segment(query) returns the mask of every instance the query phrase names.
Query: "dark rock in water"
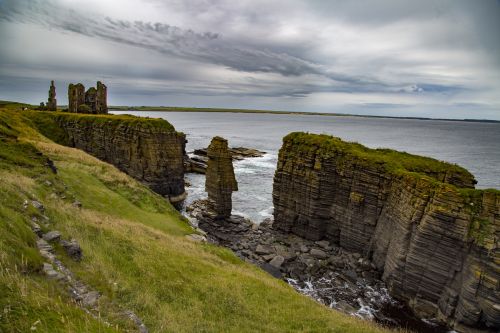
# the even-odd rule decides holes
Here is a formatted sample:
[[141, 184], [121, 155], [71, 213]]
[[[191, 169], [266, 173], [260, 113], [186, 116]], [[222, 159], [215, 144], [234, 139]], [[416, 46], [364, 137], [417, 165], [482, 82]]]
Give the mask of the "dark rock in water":
[[[190, 172], [194, 173], [205, 174], [206, 172], [208, 160], [208, 148], [201, 149], [197, 149], [192, 153], [196, 156], [191, 156], [185, 155], [184, 160], [185, 172]], [[239, 147], [234, 148], [228, 148], [232, 160], [241, 160], [245, 158], [260, 157], [266, 153], [255, 149]]]
[[220, 137], [214, 137], [212, 140], [207, 152], [208, 160], [205, 188], [208, 194], [208, 198], [214, 211], [216, 214], [216, 219], [222, 219], [231, 217], [232, 203], [232, 192], [238, 190], [237, 184], [232, 163], [231, 157], [228, 150], [227, 140]]
[[45, 233], [42, 237], [45, 241], [49, 242], [58, 241], [61, 237], [61, 235], [59, 231], [52, 231]]
[[190, 173], [188, 172], [195, 173], [204, 174], [206, 173], [207, 163], [207, 159], [202, 159], [195, 157], [190, 157], [186, 154], [184, 157], [184, 169], [186, 173]]
[[69, 256], [74, 260], [79, 262], [82, 258], [82, 251], [80, 246], [76, 240], [74, 239], [69, 240], [71, 241], [61, 240], [60, 243], [63, 247], [68, 255]]
[[[464, 330], [485, 328], [492, 329], [500, 327], [500, 295], [498, 288], [500, 277], [498, 232], [500, 224], [500, 192], [474, 189], [475, 179], [466, 169], [432, 159], [389, 150], [374, 150], [329, 136], [300, 133], [293, 133], [285, 137], [280, 152], [273, 185], [274, 227], [285, 233], [293, 233], [313, 241], [325, 240], [348, 251], [362, 254], [373, 262], [382, 275], [392, 296], [406, 302], [419, 317], [436, 317], [442, 322]], [[363, 276], [372, 275], [368, 266], [360, 263], [354, 254], [346, 263], [352, 271], [369, 269]]]
[[[266, 154], [265, 152], [254, 149], [241, 147], [233, 147], [228, 149], [232, 159], [235, 160], [241, 160], [245, 158], [261, 157], [265, 155]], [[201, 149], [195, 149], [193, 153], [193, 154], [204, 157], [204, 156], [208, 156], [208, 148], [205, 148]]]

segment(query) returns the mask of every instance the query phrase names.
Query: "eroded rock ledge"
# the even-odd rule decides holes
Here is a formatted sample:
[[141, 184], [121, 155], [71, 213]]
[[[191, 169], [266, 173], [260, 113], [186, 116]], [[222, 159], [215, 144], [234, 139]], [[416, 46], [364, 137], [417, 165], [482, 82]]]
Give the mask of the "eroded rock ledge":
[[185, 151], [185, 134], [175, 131], [174, 127], [166, 121], [162, 119], [143, 118], [126, 115], [92, 115], [61, 113], [38, 112], [33, 118], [42, 133], [58, 143], [81, 149], [90, 154], [117, 167], [117, 168], [145, 184], [154, 191], [173, 200], [181, 200], [184, 196], [184, 179], [183, 158]]
[[290, 232], [310, 240], [326, 240], [348, 250], [361, 253], [372, 261], [380, 271], [392, 295], [406, 302], [417, 314], [427, 317], [436, 317], [460, 331], [468, 331], [470, 327], [494, 329], [500, 327], [499, 258], [500, 192], [492, 190], [473, 190], [475, 179], [464, 168], [431, 159], [388, 150], [373, 150], [354, 143], [347, 143], [331, 136], [293, 133], [284, 138], [275, 175], [273, 193], [275, 227], [286, 233]]

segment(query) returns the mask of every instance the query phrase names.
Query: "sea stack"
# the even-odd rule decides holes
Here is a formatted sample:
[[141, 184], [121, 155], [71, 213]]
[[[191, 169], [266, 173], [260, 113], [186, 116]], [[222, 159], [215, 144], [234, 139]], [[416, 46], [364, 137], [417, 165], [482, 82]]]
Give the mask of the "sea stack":
[[49, 88], [47, 105], [46, 106], [47, 110], [52, 111], [56, 111], [57, 109], [56, 91], [55, 88], [54, 82], [52, 79], [50, 88]]
[[205, 188], [207, 192], [211, 207], [216, 214], [216, 219], [223, 219], [231, 217], [232, 203], [232, 192], [238, 190], [237, 183], [234, 172], [231, 155], [228, 149], [228, 143], [226, 139], [217, 136], [212, 139], [207, 151], [208, 160], [206, 174], [206, 181]]

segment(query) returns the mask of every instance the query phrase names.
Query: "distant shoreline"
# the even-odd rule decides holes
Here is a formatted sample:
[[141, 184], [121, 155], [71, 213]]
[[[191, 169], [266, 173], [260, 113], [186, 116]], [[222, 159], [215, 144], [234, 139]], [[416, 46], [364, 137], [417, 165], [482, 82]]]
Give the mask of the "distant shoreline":
[[229, 113], [246, 113], [267, 114], [290, 115], [306, 115], [325, 116], [348, 117], [375, 118], [397, 119], [416, 120], [439, 121], [473, 122], [492, 123], [500, 123], [500, 120], [480, 119], [455, 119], [439, 118], [417, 117], [380, 116], [374, 115], [345, 114], [339, 113], [310, 112], [298, 111], [287, 111], [265, 110], [241, 109], [209, 108], [183, 107], [166, 107], [142, 106], [138, 107], [118, 106], [110, 106], [109, 111], [117, 111], [124, 112], [128, 111], [155, 112], [206, 112]]

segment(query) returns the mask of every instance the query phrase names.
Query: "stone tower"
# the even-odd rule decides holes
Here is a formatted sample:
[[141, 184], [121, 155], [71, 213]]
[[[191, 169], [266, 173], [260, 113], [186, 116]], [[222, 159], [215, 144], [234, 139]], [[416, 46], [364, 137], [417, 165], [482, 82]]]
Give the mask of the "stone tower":
[[56, 91], [55, 87], [54, 82], [52, 79], [50, 88], [49, 88], [47, 105], [46, 106], [47, 110], [52, 111], [56, 111], [57, 109]]
[[96, 101], [96, 105], [95, 110], [96, 108], [96, 113], [103, 114], [104, 114], [108, 113], [107, 102], [107, 89], [106, 85], [105, 85], [99, 81], [97, 82]]
[[84, 105], [85, 105], [85, 87], [80, 83], [79, 83], [75, 85], [71, 83], [68, 87], [68, 111], [76, 113], [79, 112], [79, 108]]
[[208, 197], [211, 205], [216, 214], [216, 219], [223, 219], [231, 216], [232, 204], [232, 192], [238, 190], [237, 182], [235, 178], [231, 155], [228, 149], [228, 144], [226, 139], [217, 136], [212, 139], [207, 152], [208, 160], [206, 174], [206, 180], [205, 189], [208, 193]]

